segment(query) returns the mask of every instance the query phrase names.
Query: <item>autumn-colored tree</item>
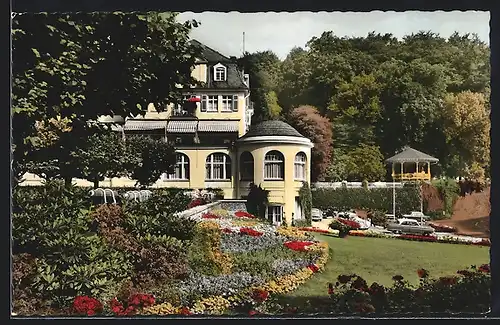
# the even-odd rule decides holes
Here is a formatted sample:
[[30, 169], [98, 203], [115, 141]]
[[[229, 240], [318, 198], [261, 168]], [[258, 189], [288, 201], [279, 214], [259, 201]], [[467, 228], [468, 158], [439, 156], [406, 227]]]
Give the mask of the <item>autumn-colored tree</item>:
[[330, 163], [332, 151], [332, 126], [329, 119], [321, 115], [315, 107], [311, 106], [301, 106], [291, 110], [286, 119], [289, 124], [314, 143], [314, 148], [312, 149], [311, 168], [311, 178], [313, 182], [323, 178], [325, 170], [327, 169]]
[[379, 147], [371, 145], [360, 144], [361, 145], [348, 153], [348, 157], [346, 169], [348, 180], [363, 181], [378, 181], [382, 180], [386, 172], [383, 161], [384, 158], [380, 151]]
[[489, 109], [486, 104], [485, 98], [482, 93], [476, 93], [469, 91], [465, 91], [457, 94], [448, 94], [445, 98], [442, 112], [442, 116], [447, 144], [452, 148], [455, 155], [459, 157], [461, 170], [464, 173], [467, 165], [470, 166], [475, 162], [484, 168], [489, 165], [490, 157], [490, 126]]

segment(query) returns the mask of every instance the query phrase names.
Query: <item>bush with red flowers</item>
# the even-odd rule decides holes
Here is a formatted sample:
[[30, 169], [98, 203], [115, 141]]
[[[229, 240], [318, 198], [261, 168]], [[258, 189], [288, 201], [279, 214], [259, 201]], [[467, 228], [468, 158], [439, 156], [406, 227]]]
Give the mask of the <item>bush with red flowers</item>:
[[338, 222], [339, 221], [350, 228], [352, 230], [356, 230], [362, 227], [360, 225], [359, 223], [355, 221], [342, 218], [337, 218]]
[[306, 241], [290, 241], [284, 243], [284, 246], [292, 250], [297, 251], [303, 251], [301, 252], [307, 251], [307, 247], [313, 244], [314, 244], [314, 242]]
[[103, 311], [103, 307], [102, 303], [98, 300], [94, 298], [86, 296], [78, 296], [74, 299], [73, 304], [73, 308], [76, 314], [91, 316], [96, 315], [102, 312]]
[[251, 292], [251, 297], [255, 302], [259, 303], [261, 303], [263, 302], [269, 298], [269, 292], [263, 289], [256, 289]]
[[154, 305], [155, 299], [153, 295], [145, 294], [132, 294], [125, 303], [121, 302], [115, 297], [110, 303], [111, 311], [117, 316], [135, 315], [140, 309]]
[[195, 199], [194, 199], [188, 204], [187, 209], [190, 209], [199, 206], [207, 204], [205, 203], [207, 202], [203, 199], [201, 198], [197, 198]]
[[246, 235], [254, 237], [258, 237], [263, 235], [263, 232], [260, 232], [255, 230], [251, 228], [246, 227], [242, 227], [241, 229], [240, 227], [240, 234]]
[[218, 219], [220, 218], [216, 215], [211, 213], [204, 213], [202, 216], [203, 219]]
[[242, 218], [248, 218], [253, 219], [257, 218], [257, 217], [245, 211], [238, 211], [234, 213], [235, 217]]
[[452, 233], [457, 231], [456, 227], [430, 222], [429, 221], [428, 225], [433, 228], [436, 232], [447, 232]]
[[336, 218], [332, 220], [333, 221], [329, 224], [329, 228], [340, 231], [339, 232], [339, 237], [344, 237], [348, 235], [350, 230], [356, 230], [360, 228], [360, 226], [357, 222], [341, 218]]

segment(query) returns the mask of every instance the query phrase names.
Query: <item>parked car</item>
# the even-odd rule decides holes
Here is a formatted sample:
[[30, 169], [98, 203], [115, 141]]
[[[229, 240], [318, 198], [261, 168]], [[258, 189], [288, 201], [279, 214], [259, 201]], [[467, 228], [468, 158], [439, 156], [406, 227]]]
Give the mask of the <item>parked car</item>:
[[320, 209], [314, 208], [312, 208], [311, 213], [311, 220], [314, 221], [321, 221], [323, 218], [323, 213]]
[[420, 223], [417, 220], [405, 218], [397, 219], [397, 222], [392, 222], [388, 224], [386, 228], [393, 233], [402, 234], [429, 235], [434, 233], [434, 228]]
[[403, 214], [403, 218], [410, 219], [420, 220], [420, 222], [423, 222], [425, 220], [431, 219], [430, 218], [430, 217], [423, 214], [422, 212], [418, 211], [413, 211], [409, 214]]

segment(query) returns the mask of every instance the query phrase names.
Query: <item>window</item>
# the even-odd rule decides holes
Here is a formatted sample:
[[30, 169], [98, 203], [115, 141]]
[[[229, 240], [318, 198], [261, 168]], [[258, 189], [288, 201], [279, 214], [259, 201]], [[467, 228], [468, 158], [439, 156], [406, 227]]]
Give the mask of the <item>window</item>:
[[206, 160], [206, 180], [231, 180], [231, 160], [229, 156], [223, 153], [215, 153], [208, 156]]
[[305, 154], [306, 153], [300, 152], [296, 154], [294, 164], [294, 179], [297, 180], [306, 180], [306, 161], [307, 159]]
[[267, 219], [274, 223], [280, 223], [282, 222], [283, 212], [283, 207], [279, 205], [269, 205], [267, 211]]
[[170, 180], [189, 180], [189, 160], [188, 156], [182, 153], [176, 153], [176, 164], [174, 168], [174, 172], [171, 174], [167, 174], [167, 179]]
[[222, 98], [222, 106], [221, 111], [227, 112], [231, 112], [233, 109], [233, 96], [231, 95], [223, 95]]
[[284, 176], [284, 158], [283, 154], [278, 151], [270, 151], [265, 155], [264, 164], [264, 179], [269, 180], [283, 180]]
[[254, 160], [252, 154], [249, 152], [243, 152], [240, 157], [240, 179], [243, 181], [253, 181], [254, 177]]
[[226, 67], [219, 63], [220, 64], [215, 65], [214, 68], [214, 81], [226, 81]]
[[211, 96], [203, 95], [201, 101], [201, 111], [206, 112], [218, 112], [218, 96]]

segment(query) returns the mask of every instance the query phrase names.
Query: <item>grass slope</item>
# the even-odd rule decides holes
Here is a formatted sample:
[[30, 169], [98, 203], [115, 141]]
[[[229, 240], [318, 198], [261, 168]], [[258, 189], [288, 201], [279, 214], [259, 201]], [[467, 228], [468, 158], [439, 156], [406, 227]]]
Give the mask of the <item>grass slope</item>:
[[338, 274], [357, 274], [363, 277], [368, 283], [377, 282], [384, 285], [391, 285], [393, 276], [397, 274], [401, 275], [410, 282], [417, 284], [419, 280], [416, 271], [420, 268], [427, 269], [432, 277], [456, 274], [457, 270], [473, 265], [480, 265], [489, 262], [489, 247], [484, 247], [438, 243], [432, 243], [379, 238], [348, 237], [344, 239], [327, 235], [317, 235], [318, 239], [328, 242], [332, 255], [323, 272], [317, 274], [295, 291], [288, 295], [292, 297], [310, 297], [326, 295], [328, 282], [335, 282]]

